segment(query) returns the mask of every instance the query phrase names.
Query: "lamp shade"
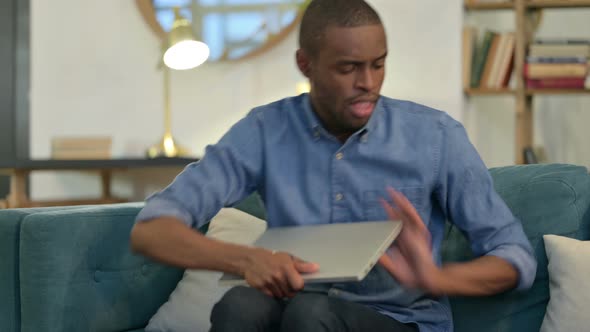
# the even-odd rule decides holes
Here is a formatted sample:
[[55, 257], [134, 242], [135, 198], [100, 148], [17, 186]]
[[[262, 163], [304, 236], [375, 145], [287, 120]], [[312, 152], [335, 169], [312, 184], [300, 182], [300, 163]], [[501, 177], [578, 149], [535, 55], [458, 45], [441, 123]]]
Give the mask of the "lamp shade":
[[168, 47], [163, 56], [163, 61], [167, 67], [178, 70], [184, 70], [194, 68], [202, 64], [208, 59], [210, 52], [209, 47], [204, 43], [195, 39], [192, 31], [190, 22], [180, 14], [180, 12], [177, 7], [175, 10], [175, 19], [171, 30], [168, 37]]

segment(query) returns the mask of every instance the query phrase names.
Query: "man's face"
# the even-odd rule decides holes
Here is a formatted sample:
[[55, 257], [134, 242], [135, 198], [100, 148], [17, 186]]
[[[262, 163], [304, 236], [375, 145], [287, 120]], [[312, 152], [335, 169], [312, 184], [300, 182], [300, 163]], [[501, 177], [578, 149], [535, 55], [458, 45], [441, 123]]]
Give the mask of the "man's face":
[[325, 36], [316, 55], [309, 58], [309, 70], [307, 74], [311, 84], [311, 98], [314, 109], [322, 121], [327, 130], [341, 139], [345, 139], [367, 123], [375, 107], [384, 78], [384, 67], [387, 50], [385, 33], [382, 25], [367, 25], [353, 28], [335, 27], [329, 27], [325, 32]]

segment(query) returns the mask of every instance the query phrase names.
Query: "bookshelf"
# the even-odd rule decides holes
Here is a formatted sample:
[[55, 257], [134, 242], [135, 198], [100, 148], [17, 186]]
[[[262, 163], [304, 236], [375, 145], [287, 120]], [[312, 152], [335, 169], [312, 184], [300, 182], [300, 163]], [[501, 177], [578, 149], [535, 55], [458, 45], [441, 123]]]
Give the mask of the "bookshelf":
[[527, 89], [525, 78], [523, 74], [526, 61], [526, 51], [530, 41], [534, 38], [534, 33], [530, 27], [530, 13], [543, 9], [576, 8], [590, 8], [590, 0], [521, 0], [490, 2], [477, 2], [477, 0], [465, 0], [464, 6], [465, 12], [482, 11], [494, 11], [509, 10], [514, 12], [515, 24], [514, 65], [513, 73], [516, 84], [515, 88], [490, 89], [486, 88], [466, 88], [464, 92], [468, 97], [485, 95], [512, 96], [516, 99], [514, 112], [515, 120], [515, 140], [514, 144], [515, 160], [517, 164], [525, 164], [524, 151], [533, 147], [533, 97], [543, 95], [590, 95], [590, 90], [576, 89]]

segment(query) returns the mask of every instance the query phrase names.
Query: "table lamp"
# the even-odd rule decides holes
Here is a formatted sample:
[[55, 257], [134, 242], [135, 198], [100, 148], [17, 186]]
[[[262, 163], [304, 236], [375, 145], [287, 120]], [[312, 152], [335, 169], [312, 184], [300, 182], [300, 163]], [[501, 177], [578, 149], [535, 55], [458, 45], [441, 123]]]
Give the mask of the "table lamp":
[[149, 158], [168, 157], [166, 158], [185, 157], [190, 154], [188, 150], [177, 143], [173, 137], [171, 127], [170, 86], [170, 69], [181, 70], [185, 70], [194, 68], [205, 62], [209, 56], [209, 47], [204, 43], [196, 40], [193, 34], [190, 22], [180, 14], [180, 8], [174, 8], [175, 18], [171, 29], [168, 35], [167, 42], [164, 48], [163, 61], [162, 69], [164, 76], [164, 134], [160, 142], [149, 148], [147, 154]]

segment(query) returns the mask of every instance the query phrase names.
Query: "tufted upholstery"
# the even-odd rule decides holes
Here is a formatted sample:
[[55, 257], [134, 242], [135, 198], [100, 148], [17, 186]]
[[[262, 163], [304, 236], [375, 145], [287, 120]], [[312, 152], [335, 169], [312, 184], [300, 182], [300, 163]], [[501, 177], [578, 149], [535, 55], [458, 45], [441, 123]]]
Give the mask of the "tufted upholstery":
[[[523, 293], [511, 292], [485, 298], [451, 298], [456, 332], [479, 331], [483, 332], [502, 331], [518, 332], [539, 331], [549, 299], [549, 284], [547, 262], [542, 234], [553, 234], [586, 240], [590, 239], [590, 177], [586, 168], [570, 165], [549, 164], [505, 167], [490, 170], [496, 189], [516, 216], [522, 221], [524, 230], [532, 245], [538, 262], [536, 278], [531, 289]], [[457, 228], [449, 227], [443, 248], [443, 258], [448, 261], [460, 261], [471, 258], [471, 251], [463, 234]]]
[[134, 255], [128, 249], [130, 228], [142, 204], [125, 204], [113, 206], [106, 210], [102, 206], [68, 210], [58, 210], [35, 213], [23, 218], [20, 233], [20, 257], [21, 331], [123, 331], [142, 327], [167, 297], [182, 274], [181, 270], [167, 268]]

